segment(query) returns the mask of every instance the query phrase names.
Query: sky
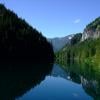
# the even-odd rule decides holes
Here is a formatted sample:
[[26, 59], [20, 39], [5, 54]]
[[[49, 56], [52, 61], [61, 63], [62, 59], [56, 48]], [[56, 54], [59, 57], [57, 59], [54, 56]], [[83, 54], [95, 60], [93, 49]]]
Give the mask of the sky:
[[100, 0], [0, 0], [0, 3], [2, 3], [8, 8], [15, 12], [18, 16], [26, 20], [32, 27], [37, 29], [39, 32], [43, 32], [41, 33], [48, 38], [61, 37], [63, 37], [72, 34], [78, 33], [83, 31], [87, 24], [88, 24], [96, 18], [100, 16]]

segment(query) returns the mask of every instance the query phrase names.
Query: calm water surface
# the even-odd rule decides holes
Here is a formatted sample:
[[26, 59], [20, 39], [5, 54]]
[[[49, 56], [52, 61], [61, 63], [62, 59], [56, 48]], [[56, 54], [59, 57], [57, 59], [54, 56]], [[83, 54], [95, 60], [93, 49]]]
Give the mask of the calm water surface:
[[100, 79], [99, 77], [100, 73], [96, 71], [95, 70], [95, 69], [88, 67], [88, 69], [84, 67], [78, 67], [72, 68], [71, 66], [66, 67], [66, 70], [63, 70], [58, 64], [54, 64], [53, 67], [52, 71], [47, 75], [45, 77], [42, 81], [33, 87], [32, 87], [27, 91], [23, 94], [19, 96], [17, 96], [15, 100], [96, 100], [100, 100], [100, 84]]

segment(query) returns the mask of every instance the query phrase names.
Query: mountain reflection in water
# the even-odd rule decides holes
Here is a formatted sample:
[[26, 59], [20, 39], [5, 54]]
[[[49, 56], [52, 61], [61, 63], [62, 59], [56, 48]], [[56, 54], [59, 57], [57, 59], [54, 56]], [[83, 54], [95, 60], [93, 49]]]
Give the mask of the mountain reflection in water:
[[[6, 66], [1, 65], [0, 74], [0, 100], [68, 100], [100, 100], [100, 68], [95, 66], [91, 66], [87, 64], [82, 64], [72, 63], [74, 64], [70, 64], [63, 66], [64, 65], [52, 64], [41, 64], [35, 65], [31, 64], [25, 65], [9, 65], [5, 67]], [[6, 71], [5, 69], [6, 67]]]
[[53, 65], [51, 64], [25, 64], [27, 65], [23, 64], [0, 64], [0, 100], [13, 100], [18, 97], [21, 96], [31, 89], [31, 88], [37, 86], [35, 85], [40, 84], [41, 81], [45, 79], [45, 76], [49, 74], [51, 72], [52, 68]]
[[66, 65], [65, 70], [60, 67], [62, 66], [63, 68], [63, 65], [54, 64], [53, 68], [50, 74], [46, 76], [45, 80], [44, 80], [37, 86], [33, 88], [26, 93], [24, 94], [20, 97], [16, 98], [16, 100], [68, 100], [99, 100], [100, 98], [100, 83], [98, 75], [100, 75], [100, 73], [96, 72], [97, 71], [93, 69], [94, 67], [87, 65], [86, 64], [83, 68], [83, 65], [72, 64], [70, 65]]
[[93, 98], [93, 100], [100, 100], [100, 67], [95, 65], [94, 67], [92, 64], [84, 63], [80, 63], [72, 62], [70, 63], [65, 64], [67, 65], [62, 65], [63, 67], [66, 71], [66, 73], [69, 73], [70, 80], [74, 82], [74, 83], [81, 84], [83, 89], [84, 89], [85, 92]]

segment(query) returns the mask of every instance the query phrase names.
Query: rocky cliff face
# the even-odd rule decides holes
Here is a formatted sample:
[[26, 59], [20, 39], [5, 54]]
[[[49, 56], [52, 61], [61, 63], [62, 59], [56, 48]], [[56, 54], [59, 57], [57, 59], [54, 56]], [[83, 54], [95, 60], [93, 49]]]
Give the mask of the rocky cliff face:
[[85, 29], [84, 30], [83, 34], [82, 35], [82, 39], [81, 40], [83, 41], [89, 38], [93, 38], [92, 39], [100, 37], [100, 17], [98, 17], [98, 18], [94, 20], [94, 21], [87, 25]]
[[83, 41], [89, 38], [93, 38], [92, 39], [100, 37], [100, 30], [93, 31], [95, 30], [89, 30], [85, 29], [82, 35], [82, 41]]

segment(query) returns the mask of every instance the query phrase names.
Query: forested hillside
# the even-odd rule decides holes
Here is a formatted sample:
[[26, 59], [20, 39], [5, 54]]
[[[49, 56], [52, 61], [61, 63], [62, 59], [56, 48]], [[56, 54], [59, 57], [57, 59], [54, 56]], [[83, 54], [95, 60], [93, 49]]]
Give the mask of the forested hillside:
[[[94, 38], [91, 36], [84, 40], [85, 41], [80, 41], [82, 40], [82, 36], [84, 33], [81, 35], [82, 34], [77, 34], [73, 37], [71, 41], [72, 41], [72, 44], [70, 45], [65, 46], [62, 50], [57, 53], [56, 52], [56, 57], [57, 61], [61, 62], [66, 61], [64, 62], [69, 62], [75, 60], [83, 62], [85, 62], [93, 64], [100, 65], [100, 38], [98, 34], [98, 37]], [[97, 30], [99, 34], [100, 30], [98, 27], [100, 26], [100, 17], [98, 18], [86, 27], [87, 28], [91, 29], [91, 30], [96, 30], [95, 31], [94, 33], [90, 33], [90, 34], [94, 34], [94, 36], [96, 32], [97, 34]], [[92, 28], [92, 27], [94, 24], [95, 22], [95, 27], [94, 25], [93, 29]], [[89, 34], [88, 32], [87, 34]]]
[[85, 29], [84, 30], [84, 31], [82, 35], [82, 39], [81, 40], [83, 41], [89, 38], [94, 38], [92, 39], [100, 37], [100, 17], [99, 17], [94, 20], [94, 21], [87, 25]]
[[10, 62], [14, 61], [14, 62], [18, 61], [23, 62], [29, 61], [30, 62], [43, 62], [41, 61], [49, 62], [53, 61], [54, 54], [53, 51], [52, 45], [48, 42], [47, 41], [45, 37], [43, 37], [41, 33], [36, 30], [36, 29], [31, 27], [26, 21], [18, 17], [14, 12], [9, 10], [8, 8], [7, 10], [3, 4], [0, 4], [0, 60], [1, 62], [5, 61]]

